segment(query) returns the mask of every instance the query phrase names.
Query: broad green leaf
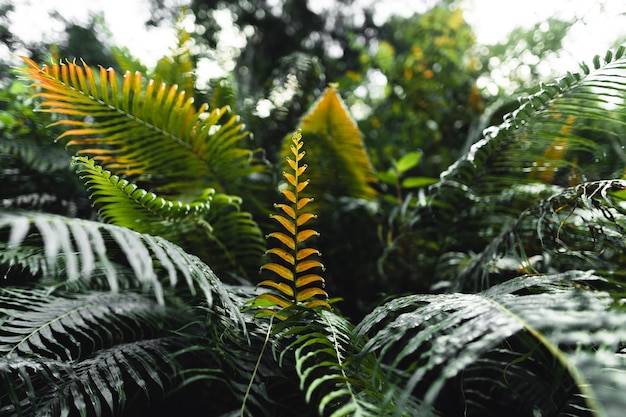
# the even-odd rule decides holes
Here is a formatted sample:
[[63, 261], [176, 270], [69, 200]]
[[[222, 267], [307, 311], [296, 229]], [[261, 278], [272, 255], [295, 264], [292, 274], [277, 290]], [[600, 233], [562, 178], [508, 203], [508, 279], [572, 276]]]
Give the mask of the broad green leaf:
[[400, 160], [396, 162], [395, 167], [397, 169], [398, 173], [402, 174], [407, 171], [417, 166], [421, 160], [422, 154], [421, 152], [410, 152], [403, 156]]

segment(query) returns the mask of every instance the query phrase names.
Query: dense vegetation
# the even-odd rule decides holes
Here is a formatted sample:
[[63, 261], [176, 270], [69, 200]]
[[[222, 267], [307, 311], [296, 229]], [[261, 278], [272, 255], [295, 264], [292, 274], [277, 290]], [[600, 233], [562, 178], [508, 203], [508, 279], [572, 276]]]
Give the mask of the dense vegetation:
[[[267, 1], [196, 1], [177, 15], [179, 46], [153, 68], [147, 68], [125, 50], [105, 45], [93, 34], [96, 26], [74, 28], [65, 45], [30, 45], [31, 55], [14, 74], [4, 70], [0, 106], [0, 416], [54, 415], [377, 416], [621, 416], [626, 406], [625, 230], [626, 226], [626, 50], [620, 46], [547, 83], [537, 80], [527, 90], [489, 95], [478, 88], [477, 78], [486, 76], [488, 57], [477, 52], [471, 30], [454, 2], [444, 1], [423, 14], [376, 24], [370, 11], [338, 7], [321, 16], [296, 1], [285, 0], [280, 11]], [[558, 49], [569, 23], [551, 19], [552, 42], [538, 43], [532, 32], [513, 31], [511, 43], [525, 38], [530, 52], [541, 58]], [[220, 45], [218, 13], [229, 13], [247, 44], [228, 58]], [[209, 58], [229, 70], [203, 84], [197, 70]], [[153, 22], [170, 19], [165, 8], [157, 8]], [[193, 15], [195, 30], [183, 30], [182, 22]], [[505, 59], [507, 49], [495, 44], [490, 51]], [[4, 41], [15, 48], [20, 42], [5, 32]], [[71, 49], [82, 35], [83, 49]]]

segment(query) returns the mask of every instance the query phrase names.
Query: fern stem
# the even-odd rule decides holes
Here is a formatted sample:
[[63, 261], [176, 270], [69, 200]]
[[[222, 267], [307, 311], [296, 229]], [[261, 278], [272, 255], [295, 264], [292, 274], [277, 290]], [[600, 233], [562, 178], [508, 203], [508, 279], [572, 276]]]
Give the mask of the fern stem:
[[245, 417], [245, 408], [247, 400], [250, 394], [251, 388], [253, 384], [263, 356], [266, 348], [268, 344], [271, 333], [274, 315], [270, 315], [270, 321], [268, 327], [262, 347], [258, 357], [251, 377], [245, 393], [240, 411], [240, 417]]

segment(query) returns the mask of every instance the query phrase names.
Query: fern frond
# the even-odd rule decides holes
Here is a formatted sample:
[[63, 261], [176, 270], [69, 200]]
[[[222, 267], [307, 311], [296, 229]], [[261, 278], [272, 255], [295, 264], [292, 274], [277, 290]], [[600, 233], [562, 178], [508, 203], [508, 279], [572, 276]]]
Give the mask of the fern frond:
[[138, 233], [121, 227], [85, 220], [40, 213], [0, 210], [0, 230], [4, 240], [0, 260], [10, 268], [14, 265], [37, 268], [45, 264], [46, 272], [60, 276], [61, 282], [87, 281], [102, 275], [111, 290], [118, 291], [121, 285], [119, 268], [131, 281], [132, 286], [152, 289], [159, 303], [164, 304], [163, 282], [169, 282], [170, 286], [175, 287], [182, 277], [192, 295], [199, 288], [211, 306], [215, 300], [224, 307], [235, 321], [241, 321], [241, 316], [232, 303], [221, 282], [209, 267], [194, 256], [187, 253], [178, 246], [161, 237]]
[[5, 415], [62, 415], [76, 411], [87, 412], [91, 415], [115, 415], [125, 408], [127, 402], [136, 403], [143, 394], [148, 399], [154, 396], [165, 396], [172, 388], [175, 381], [180, 382], [179, 364], [172, 355], [183, 346], [183, 339], [168, 332], [183, 325], [189, 319], [181, 311], [159, 305], [147, 297], [131, 293], [91, 292], [78, 294], [14, 288], [0, 289], [0, 414]]
[[[68, 361], [81, 359], [89, 356], [98, 350], [102, 350], [127, 341], [157, 337], [162, 334], [165, 328], [177, 328], [184, 323], [183, 318], [179, 312], [161, 305], [139, 294], [127, 293], [96, 292], [81, 294], [50, 294], [49, 291], [0, 288], [0, 310], [2, 317], [0, 321], [0, 355], [7, 357], [35, 356]], [[66, 340], [62, 342], [57, 338], [60, 333]]]
[[229, 115], [226, 108], [209, 110], [205, 104], [198, 109], [193, 107], [193, 97], [187, 97], [183, 91], [179, 93], [176, 86], [158, 85], [151, 79], [145, 83], [141, 73], [126, 73], [120, 85], [113, 69], [95, 71], [85, 63], [81, 66], [69, 62], [40, 68], [31, 60], [24, 58], [28, 66], [23, 71], [41, 91], [37, 95], [43, 99], [42, 110], [82, 119], [63, 119], [55, 123], [68, 128], [58, 139], [71, 138], [67, 146], [74, 147], [79, 155], [90, 156], [106, 168], [131, 178], [140, 178], [148, 182], [155, 191], [172, 195], [195, 194], [206, 188], [214, 188], [218, 191], [239, 194], [238, 190], [245, 186], [244, 177], [264, 169], [251, 151], [239, 146], [248, 135], [236, 115]]
[[[622, 346], [626, 320], [623, 310], [617, 307], [610, 293], [592, 288], [606, 286], [606, 282], [588, 272], [572, 271], [568, 273], [514, 279], [477, 294], [415, 295], [396, 299], [378, 308], [364, 319], [356, 328], [357, 340], [367, 340], [361, 354], [376, 354], [380, 365], [401, 396], [398, 406], [402, 410], [403, 401], [415, 397], [440, 407], [452, 407], [451, 400], [458, 397], [457, 411], [476, 416], [479, 405], [491, 410], [502, 405], [503, 415], [518, 409], [527, 409], [530, 416], [533, 407], [543, 404], [547, 408], [534, 411], [544, 415], [553, 415], [559, 411], [586, 408], [594, 415], [603, 416], [619, 415], [626, 405], [624, 397], [617, 398], [616, 393], [624, 391], [626, 357], [617, 354]], [[515, 403], [515, 390], [510, 385], [513, 381], [522, 382], [533, 396], [523, 396], [522, 403]], [[527, 359], [537, 363], [541, 373], [528, 373], [530, 365], [514, 366]], [[490, 368], [495, 369], [496, 379], [484, 378]], [[446, 397], [438, 398], [445, 386]], [[506, 390], [498, 389], [499, 384], [505, 384]], [[486, 403], [485, 392], [492, 392]], [[600, 369], [608, 369], [602, 377]], [[452, 378], [457, 378], [455, 383], [448, 384]], [[503, 348], [510, 353], [502, 356]]]
[[106, 416], [119, 414], [125, 409], [147, 404], [151, 400], [166, 397], [181, 382], [177, 381], [179, 375], [178, 364], [171, 359], [173, 352], [183, 347], [183, 341], [172, 338], [144, 340], [117, 345], [112, 348], [100, 351], [91, 357], [75, 362], [47, 359], [39, 357], [7, 358], [0, 359], [0, 382], [3, 388], [0, 398], [0, 415], [34, 415], [43, 416], [78, 415]]
[[178, 201], [165, 199], [138, 187], [134, 184], [96, 165], [94, 160], [86, 157], [76, 157], [73, 162], [77, 167], [78, 173], [95, 203], [101, 206], [99, 212], [105, 221], [143, 233], [158, 233], [160, 223], [180, 221], [202, 217], [207, 214], [210, 208], [211, 199], [214, 193], [214, 189], [206, 189], [198, 199], [192, 203], [185, 203]]
[[312, 310], [292, 306], [287, 319], [275, 325], [273, 331], [281, 345], [275, 345], [275, 353], [281, 366], [294, 366], [300, 382], [300, 388], [303, 392], [308, 403], [317, 405], [319, 416], [341, 417], [346, 416], [425, 416], [431, 415], [426, 408], [421, 406], [416, 402], [410, 404], [403, 410], [396, 410], [392, 402], [384, 403], [384, 396], [387, 392], [384, 380], [375, 368], [375, 361], [366, 355], [361, 361], [354, 361], [354, 355], [363, 346], [353, 342], [353, 326], [345, 319], [326, 309]]
[[[578, 177], [586, 177], [592, 180], [606, 178], [607, 173], [598, 173], [599, 139], [608, 140], [625, 125], [626, 105], [626, 86], [620, 81], [626, 71], [625, 48], [619, 48], [615, 54], [607, 54], [605, 62], [595, 59], [593, 71], [583, 64], [583, 73], [570, 73], [551, 84], [543, 85], [539, 92], [521, 100], [520, 108], [504, 117], [505, 121], [500, 126], [486, 130], [484, 138], [472, 146], [469, 152], [442, 174], [440, 182], [434, 187], [436, 204], [456, 205], [468, 198], [463, 195], [469, 193], [471, 199], [500, 192], [513, 183], [520, 184], [539, 180], [552, 181], [556, 174], [565, 175], [569, 169], [574, 169]], [[610, 167], [614, 171], [610, 175], [623, 172], [622, 168]]]
[[[308, 153], [309, 163], [316, 167], [315, 172], [311, 174], [312, 187], [309, 194], [321, 197], [326, 193], [336, 197], [347, 196], [356, 198], [373, 199], [376, 193], [372, 185], [377, 181], [359, 130], [340, 97], [335, 84], [331, 84], [303, 118], [300, 124], [303, 136], [309, 138]], [[291, 140], [286, 137], [282, 152], [283, 156], [290, 155]]]
[[622, 180], [606, 180], [585, 183], [561, 190], [539, 201], [533, 206], [521, 213], [517, 219], [507, 227], [486, 246], [484, 250], [460, 271], [458, 278], [459, 284], [456, 288], [462, 288], [468, 281], [473, 282], [475, 287], [481, 289], [489, 287], [489, 273], [498, 272], [497, 261], [509, 255], [517, 260], [517, 275], [535, 272], [528, 258], [529, 254], [550, 258], [550, 268], [567, 269], [573, 258], [580, 267], [602, 271], [608, 275], [621, 270], [626, 261], [614, 255], [625, 250], [626, 224], [626, 212], [622, 203], [626, 197], [626, 182]]
[[272, 232], [267, 236], [278, 240], [283, 246], [271, 249], [266, 252], [275, 256], [278, 262], [270, 262], [261, 266], [261, 270], [271, 271], [275, 278], [271, 280], [263, 280], [258, 286], [274, 290], [256, 297], [255, 303], [277, 307], [281, 309], [291, 305], [303, 305], [307, 307], [321, 306], [327, 308], [331, 308], [327, 301], [328, 295], [323, 289], [325, 280], [315, 271], [324, 268], [323, 264], [318, 260], [310, 257], [320, 255], [319, 251], [302, 246], [308, 239], [319, 234], [316, 230], [305, 228], [307, 222], [316, 217], [314, 214], [305, 212], [305, 207], [314, 199], [301, 197], [301, 193], [309, 185], [309, 180], [302, 181], [301, 177], [308, 166], [302, 162], [305, 153], [302, 149], [303, 145], [301, 131], [293, 133], [290, 149], [292, 155], [286, 159], [292, 172], [282, 172], [287, 182], [286, 188], [279, 189], [289, 204], [276, 204], [276, 208], [281, 209], [281, 214], [272, 214], [271, 217], [279, 223], [286, 232]]

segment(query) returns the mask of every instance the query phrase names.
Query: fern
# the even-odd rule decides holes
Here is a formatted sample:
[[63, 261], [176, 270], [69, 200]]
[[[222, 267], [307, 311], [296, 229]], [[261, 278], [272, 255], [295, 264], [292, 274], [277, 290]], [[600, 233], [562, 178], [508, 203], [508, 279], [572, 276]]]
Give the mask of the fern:
[[[497, 127], [486, 130], [485, 138], [474, 144], [469, 152], [442, 175], [434, 196], [440, 204], [453, 204], [463, 199], [463, 195], [471, 188], [471, 196], [479, 197], [498, 192], [514, 183], [519, 184], [537, 179], [538, 173], [543, 173], [544, 181], [552, 179], [564, 167], [574, 167], [574, 160], [579, 160], [575, 167], [581, 176], [595, 174], [596, 163], [581, 164], [576, 152], [592, 156], [588, 161], [596, 161], [593, 153], [599, 146], [590, 139], [590, 132], [610, 132], [625, 124], [619, 115], [625, 112], [624, 102], [615, 99], [624, 93], [624, 87], [619, 81], [619, 74], [626, 69], [625, 48], [619, 48], [615, 54], [607, 53], [603, 64], [598, 57], [594, 62], [594, 71], [583, 65], [583, 73], [571, 73], [551, 84], [543, 85], [539, 92], [522, 100], [519, 108], [505, 117], [504, 123]], [[607, 114], [609, 104], [616, 107], [611, 114]]]
[[74, 158], [74, 164], [78, 166], [78, 173], [95, 203], [102, 206], [100, 214], [105, 221], [144, 233], [151, 231], [155, 233], [164, 228], [159, 223], [183, 221], [187, 219], [197, 219], [207, 214], [210, 208], [210, 203], [214, 193], [214, 189], [206, 189], [196, 201], [190, 204], [172, 200], [165, 199], [140, 188], [126, 180], [115, 175], [99, 166], [91, 159], [83, 157]]
[[[43, 270], [46, 275], [68, 283], [86, 281], [92, 278], [103, 278], [110, 290], [119, 291], [124, 284], [137, 288], [150, 288], [161, 305], [165, 302], [163, 282], [169, 281], [171, 287], [177, 286], [181, 276], [193, 296], [199, 288], [210, 306], [216, 300], [227, 309], [229, 315], [236, 321], [240, 321], [240, 314], [233, 305], [222, 283], [209, 268], [196, 257], [185, 252], [178, 246], [160, 237], [142, 234], [124, 228], [81, 219], [73, 219], [49, 214], [0, 210], [0, 230], [3, 238], [0, 261], [10, 268], [17, 265], [25, 268], [28, 274], [34, 275]], [[120, 275], [128, 281], [120, 283]]]
[[137, 389], [149, 398], [158, 391], [164, 396], [178, 377], [178, 364], [170, 355], [181, 347], [182, 339], [167, 332], [169, 328], [178, 328], [187, 319], [178, 311], [158, 305], [153, 301], [137, 294], [115, 294], [108, 292], [93, 292], [82, 294], [57, 293], [52, 295], [45, 290], [0, 289], [0, 382], [3, 387], [0, 400], [2, 414], [62, 415], [76, 410], [102, 416], [124, 409], [126, 400], [138, 401], [125, 396]]
[[93, 160], [83, 157], [77, 157], [74, 162], [78, 167], [78, 173], [95, 203], [99, 208], [99, 213], [104, 220], [119, 226], [127, 227], [141, 233], [149, 233], [161, 236], [181, 246], [186, 250], [202, 258], [216, 271], [237, 270], [241, 276], [246, 276], [250, 270], [255, 269], [265, 249], [263, 238], [260, 230], [249, 214], [240, 210], [241, 200], [237, 198], [215, 193], [213, 189], [207, 189], [191, 203], [162, 198], [123, 179], [95, 164]]
[[198, 109], [193, 108], [193, 98], [177, 92], [177, 86], [157, 85], [152, 79], [145, 83], [140, 72], [126, 73], [120, 86], [114, 70], [101, 68], [97, 73], [86, 64], [79, 66], [70, 62], [41, 69], [31, 60], [23, 58], [28, 66], [23, 71], [41, 91], [38, 95], [42, 100], [42, 111], [89, 119], [85, 120], [62, 119], [55, 124], [70, 127], [58, 139], [71, 138], [67, 146], [74, 148], [79, 155], [91, 156], [106, 168], [122, 175], [147, 181], [158, 192], [176, 195], [192, 194], [207, 188], [214, 188], [218, 191], [238, 194], [245, 187], [244, 176], [264, 170], [251, 151], [238, 146], [247, 135], [236, 115], [224, 117], [228, 108], [214, 109], [209, 112], [206, 104]]
[[[527, 276], [511, 280], [477, 294], [414, 295], [395, 299], [375, 310], [358, 325], [356, 341], [367, 340], [361, 354], [377, 354], [379, 365], [401, 397], [398, 408], [415, 396], [430, 404], [454, 409], [451, 399], [457, 398], [456, 411], [478, 416], [485, 412], [528, 407], [528, 398], [533, 398], [533, 407], [544, 403], [545, 409], [533, 411], [542, 415], [554, 415], [556, 407], [566, 413], [586, 408], [594, 416], [618, 416], [626, 405], [623, 397], [617, 398], [616, 393], [624, 390], [625, 357], [617, 353], [622, 345], [625, 319], [622, 309], [616, 309], [610, 293], [592, 288], [606, 286], [605, 281], [588, 272], [573, 271], [566, 273], [536, 277]], [[515, 382], [523, 384], [533, 392], [521, 396], [517, 405]], [[528, 374], [532, 362], [537, 362], [544, 375]], [[497, 370], [493, 380], [484, 378], [490, 366]], [[462, 392], [455, 391], [455, 384], [449, 379], [458, 377], [456, 382]], [[598, 371], [608, 364], [612, 368], [605, 373]], [[564, 370], [567, 374], [565, 380], [558, 382]], [[526, 367], [515, 365], [528, 359]], [[439, 396], [445, 387], [445, 398]], [[491, 392], [487, 399], [484, 392]]]
[[517, 264], [517, 269], [509, 272], [519, 274], [537, 272], [528, 258], [535, 255], [545, 258], [542, 271], [552, 268], [565, 269], [573, 258], [582, 267], [597, 269], [608, 277], [622, 268], [624, 261], [614, 255], [624, 250], [625, 225], [624, 220], [625, 211], [621, 203], [625, 197], [626, 182], [622, 180], [607, 180], [601, 181], [589, 182], [561, 190], [546, 197], [521, 213], [515, 221], [501, 231], [484, 249], [459, 271], [456, 288], [461, 288], [467, 283], [473, 283], [475, 288], [487, 288], [492, 284], [489, 280], [490, 273], [498, 272], [497, 261], [505, 257], [511, 257]]
[[[294, 366], [300, 382], [300, 389], [304, 392], [306, 403], [317, 404], [318, 415], [335, 417], [350, 416], [394, 416], [395, 407], [393, 403], [384, 404], [385, 383], [380, 374], [370, 373], [371, 357], [366, 357], [361, 361], [354, 361], [353, 357], [362, 345], [354, 344], [352, 338], [353, 327], [348, 321], [327, 309], [304, 309], [292, 305], [286, 313], [287, 319], [274, 326], [273, 330], [278, 340], [287, 343], [274, 349], [281, 367]], [[425, 417], [430, 415], [427, 408], [415, 402], [407, 405], [402, 415], [419, 415]]]
[[[316, 169], [311, 178], [312, 182], [311, 194], [322, 198], [326, 193], [336, 197], [348, 196], [356, 198], [373, 199], [377, 194], [372, 186], [376, 181], [374, 171], [364, 146], [361, 134], [338, 93], [336, 85], [331, 84], [300, 122], [300, 128], [304, 136], [309, 138], [309, 161]], [[291, 144], [289, 138], [285, 138], [282, 152], [284, 157], [291, 154], [290, 148]]]
[[277, 262], [269, 262], [263, 265], [260, 269], [270, 271], [277, 277], [272, 280], [263, 280], [258, 286], [273, 290], [272, 292], [264, 293], [256, 297], [255, 304], [267, 306], [270, 310], [274, 307], [280, 309], [293, 305], [303, 305], [307, 307], [320, 307], [331, 308], [327, 301], [328, 295], [323, 289], [324, 281], [320, 275], [311, 271], [324, 267], [319, 260], [310, 258], [321, 255], [317, 250], [309, 247], [301, 247], [308, 239], [319, 234], [315, 230], [304, 227], [311, 219], [315, 218], [314, 214], [305, 212], [305, 207], [314, 199], [301, 197], [301, 193], [307, 187], [309, 180], [304, 181], [300, 178], [308, 166], [302, 163], [305, 153], [302, 149], [303, 145], [301, 132], [297, 131], [292, 137], [292, 143], [290, 147], [293, 159], [287, 156], [287, 161], [292, 172], [282, 172], [287, 182], [287, 187], [280, 190], [289, 204], [275, 204], [276, 208], [281, 209], [281, 214], [275, 214], [271, 215], [283, 228], [286, 232], [272, 232], [268, 236], [280, 242], [282, 246], [270, 249], [266, 252], [276, 257]]

